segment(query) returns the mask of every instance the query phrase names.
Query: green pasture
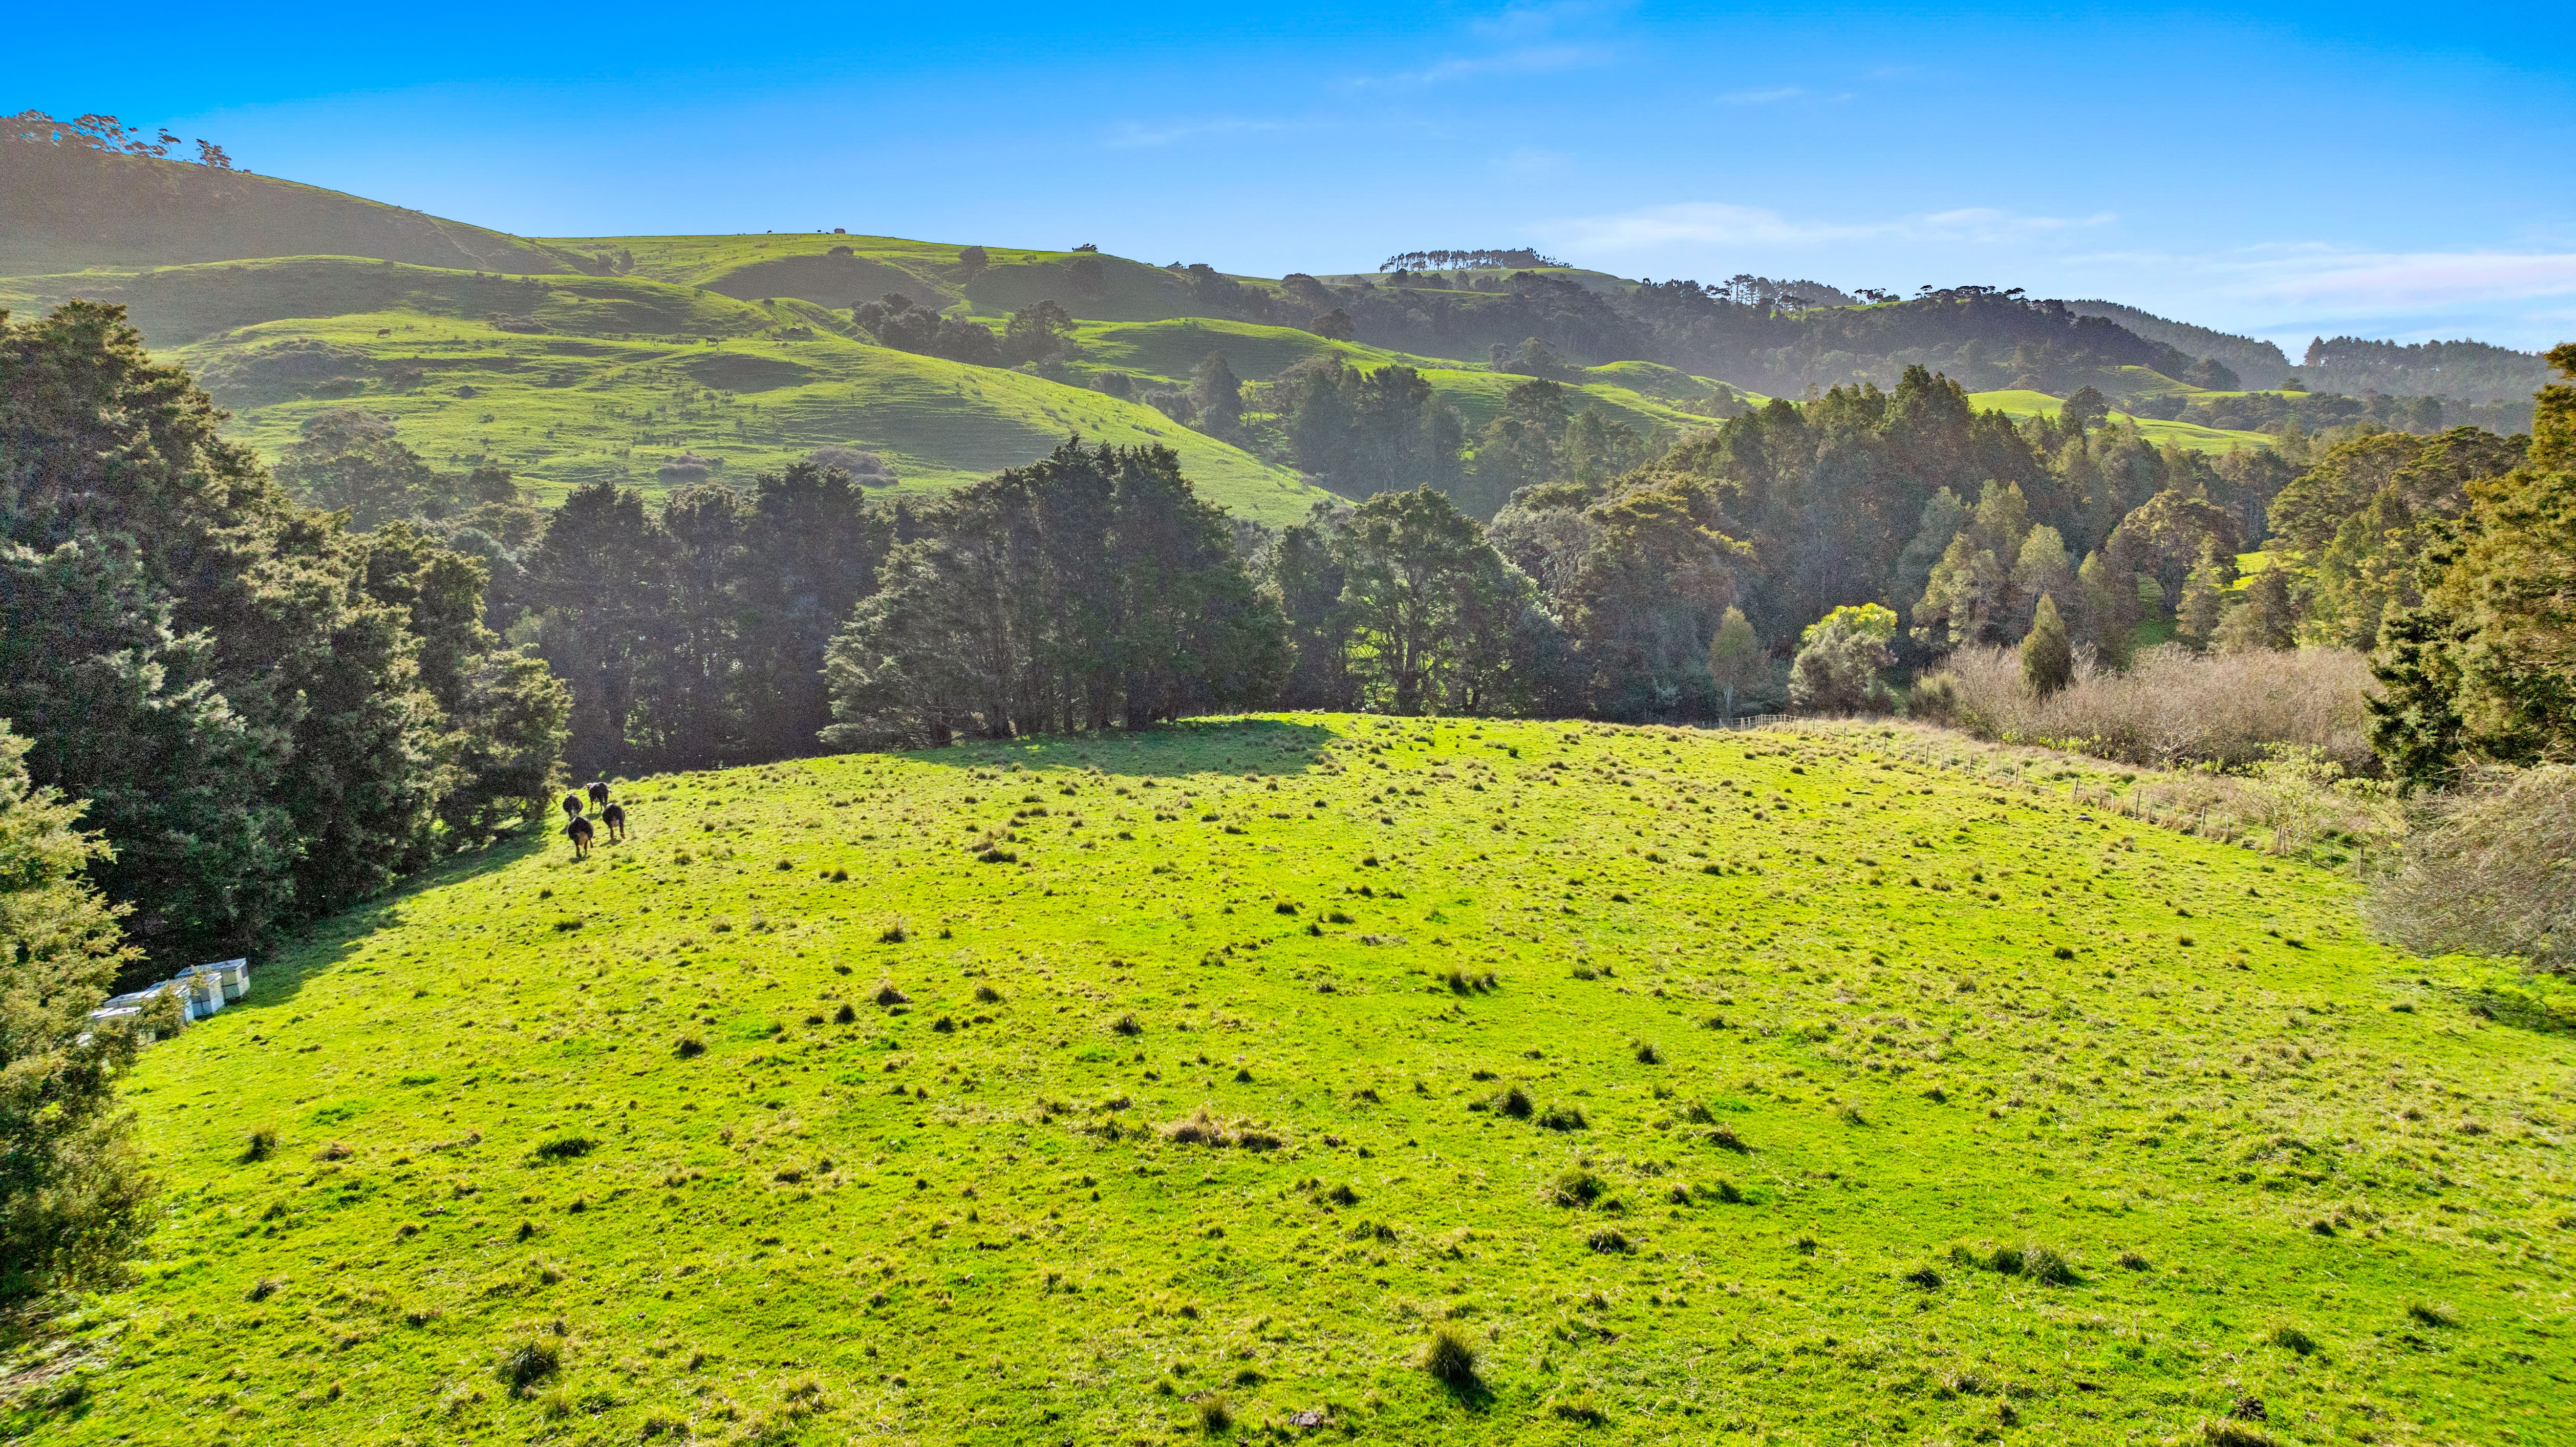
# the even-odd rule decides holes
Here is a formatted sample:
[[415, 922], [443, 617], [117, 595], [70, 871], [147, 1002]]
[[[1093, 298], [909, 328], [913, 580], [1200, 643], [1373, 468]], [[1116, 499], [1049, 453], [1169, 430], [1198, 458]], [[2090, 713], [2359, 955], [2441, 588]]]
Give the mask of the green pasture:
[[[2162, 445], [2168, 443], [2190, 450], [2222, 454], [2243, 447], [2271, 447], [2278, 440], [2263, 432], [2214, 428], [2185, 422], [2138, 418], [2115, 410], [2112, 415], [2134, 425], [2146, 440]], [[1998, 410], [2014, 416], [2057, 415], [2065, 400], [2026, 388], [1970, 393], [1970, 402], [1981, 410]]]
[[[1717, 733], [1560, 724], [1290, 715], [616, 782], [633, 832], [578, 862], [555, 833], [472, 857], [259, 959], [249, 999], [147, 1051], [125, 1092], [168, 1185], [164, 1220], [131, 1288], [81, 1304], [19, 1384], [14, 1431], [29, 1442], [1416, 1442], [2551, 1443], [2576, 1432], [2568, 1371], [2569, 1046], [2433, 967], [2364, 942], [2349, 878], [2072, 803], [2079, 760], [2000, 778], [1933, 763], [1917, 730]], [[1474, 1369], [1440, 1381], [1418, 1365], [1437, 1330], [1471, 1349]]]

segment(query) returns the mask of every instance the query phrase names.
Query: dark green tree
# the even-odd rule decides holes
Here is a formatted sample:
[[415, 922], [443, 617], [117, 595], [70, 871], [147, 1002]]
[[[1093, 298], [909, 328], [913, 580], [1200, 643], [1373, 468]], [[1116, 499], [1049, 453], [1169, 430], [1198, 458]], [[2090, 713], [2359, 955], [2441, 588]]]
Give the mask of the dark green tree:
[[2051, 596], [2043, 594], [2037, 602], [2033, 626], [2020, 645], [2019, 656], [2024, 684], [2035, 696], [2044, 699], [2067, 687], [2073, 681], [2074, 655], [2068, 632]]
[[119, 911], [84, 879], [84, 870], [107, 853], [104, 842], [77, 829], [80, 806], [31, 785], [22, 759], [28, 743], [0, 725], [0, 1297], [113, 1285], [154, 1222], [145, 1210], [154, 1189], [131, 1133], [133, 1114], [119, 1102], [115, 1080], [134, 1058], [138, 1035], [130, 1023], [100, 1024], [87, 1019], [133, 952], [122, 945], [116, 922]]

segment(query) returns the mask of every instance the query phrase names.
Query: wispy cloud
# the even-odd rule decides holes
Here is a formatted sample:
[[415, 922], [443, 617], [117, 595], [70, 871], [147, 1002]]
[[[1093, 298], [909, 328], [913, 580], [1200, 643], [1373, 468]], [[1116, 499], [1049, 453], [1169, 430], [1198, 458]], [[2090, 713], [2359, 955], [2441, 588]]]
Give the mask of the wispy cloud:
[[1802, 86], [1782, 86], [1768, 89], [1735, 92], [1722, 95], [1718, 98], [1722, 103], [1743, 106], [1771, 104], [1800, 98], [1808, 94]]
[[2109, 225], [2117, 216], [2108, 212], [2077, 218], [2018, 215], [1990, 208], [1960, 208], [1937, 212], [1853, 221], [1790, 218], [1767, 208], [1701, 201], [1600, 216], [1569, 218], [1538, 228], [1551, 243], [1570, 248], [1616, 251], [1684, 243], [1724, 245], [1799, 245], [1867, 241], [1960, 242], [1988, 243]]
[[1525, 46], [1481, 55], [1447, 57], [1422, 68], [1383, 76], [1359, 78], [1350, 84], [1360, 89], [1397, 89], [1425, 87], [1480, 78], [1557, 72], [1608, 63], [1615, 55], [1609, 46], [1593, 44], [1557, 43]]
[[[2269, 313], [2286, 326], [2303, 318], [2432, 314], [2576, 297], [2576, 252], [2537, 249], [2383, 252], [2318, 243], [2284, 243], [2206, 255], [2159, 252], [2118, 252], [2069, 258], [2078, 267], [2150, 273], [2169, 281], [2195, 282], [2200, 290], [2246, 311]], [[2530, 320], [2545, 320], [2551, 313], [2516, 306]]]
[[1289, 123], [1261, 119], [1222, 117], [1200, 120], [1156, 123], [1122, 122], [1112, 128], [1104, 143], [1112, 148], [1146, 148], [1167, 146], [1209, 137], [1278, 132], [1290, 129]]

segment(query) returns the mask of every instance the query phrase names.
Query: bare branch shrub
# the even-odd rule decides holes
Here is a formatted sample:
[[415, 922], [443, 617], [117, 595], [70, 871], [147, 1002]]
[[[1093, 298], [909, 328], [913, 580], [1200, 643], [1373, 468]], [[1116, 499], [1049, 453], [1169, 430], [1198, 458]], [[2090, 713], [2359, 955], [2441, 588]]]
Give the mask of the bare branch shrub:
[[2463, 788], [2425, 803], [2410, 822], [2401, 867], [2374, 887], [2367, 905], [2369, 920], [2383, 939], [2421, 953], [2460, 952], [2524, 957], [2533, 967], [2563, 972], [2576, 961], [2576, 766], [2546, 765], [2525, 769], [2495, 768], [2475, 776]]
[[2376, 772], [2376, 759], [2368, 744], [2365, 700], [2374, 688], [2365, 654], [2330, 646], [2198, 656], [2175, 644], [2143, 650], [2125, 673], [2107, 670], [2088, 655], [2079, 655], [2071, 684], [2042, 700], [2025, 687], [2017, 654], [2001, 647], [1962, 648], [1918, 687], [1919, 715], [1990, 740], [2051, 745], [2137, 765], [2165, 768], [2203, 764], [2243, 771], [2270, 757], [2276, 744], [2299, 747], [2351, 774]]

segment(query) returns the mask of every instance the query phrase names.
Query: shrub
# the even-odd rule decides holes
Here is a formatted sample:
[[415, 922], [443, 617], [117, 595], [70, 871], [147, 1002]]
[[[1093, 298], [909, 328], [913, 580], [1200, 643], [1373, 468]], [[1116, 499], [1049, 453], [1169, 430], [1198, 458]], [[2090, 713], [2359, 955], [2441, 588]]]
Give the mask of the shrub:
[[556, 1377], [561, 1369], [560, 1348], [554, 1343], [537, 1338], [515, 1345], [504, 1352], [496, 1366], [496, 1375], [510, 1390], [514, 1396], [527, 1396], [538, 1384]]
[[2377, 762], [2367, 739], [2367, 700], [2375, 691], [2365, 654], [2333, 647], [2202, 655], [2170, 645], [2143, 650], [2126, 673], [2108, 671], [2089, 659], [2079, 659], [2066, 686], [2042, 699], [2025, 687], [2019, 657], [2007, 648], [1962, 648], [1916, 689], [1917, 697], [1948, 712], [1944, 721], [1985, 739], [2062, 741], [2085, 752], [2133, 764], [2163, 767], [2209, 762], [2240, 770], [2263, 760], [2268, 745], [2287, 744], [2316, 749], [2350, 774], [2372, 770]]
[[2462, 788], [2416, 809], [2405, 838], [2403, 867], [2374, 886], [2368, 905], [2369, 919], [2383, 938], [2416, 952], [2522, 956], [2538, 968], [2562, 970], [2576, 963], [2576, 766], [2553, 764], [2526, 769], [2494, 768], [2471, 775]]
[[1471, 1340], [1454, 1326], [1444, 1323], [1434, 1327], [1419, 1359], [1421, 1369], [1438, 1381], [1453, 1388], [1464, 1388], [1476, 1382], [1479, 1355]]

